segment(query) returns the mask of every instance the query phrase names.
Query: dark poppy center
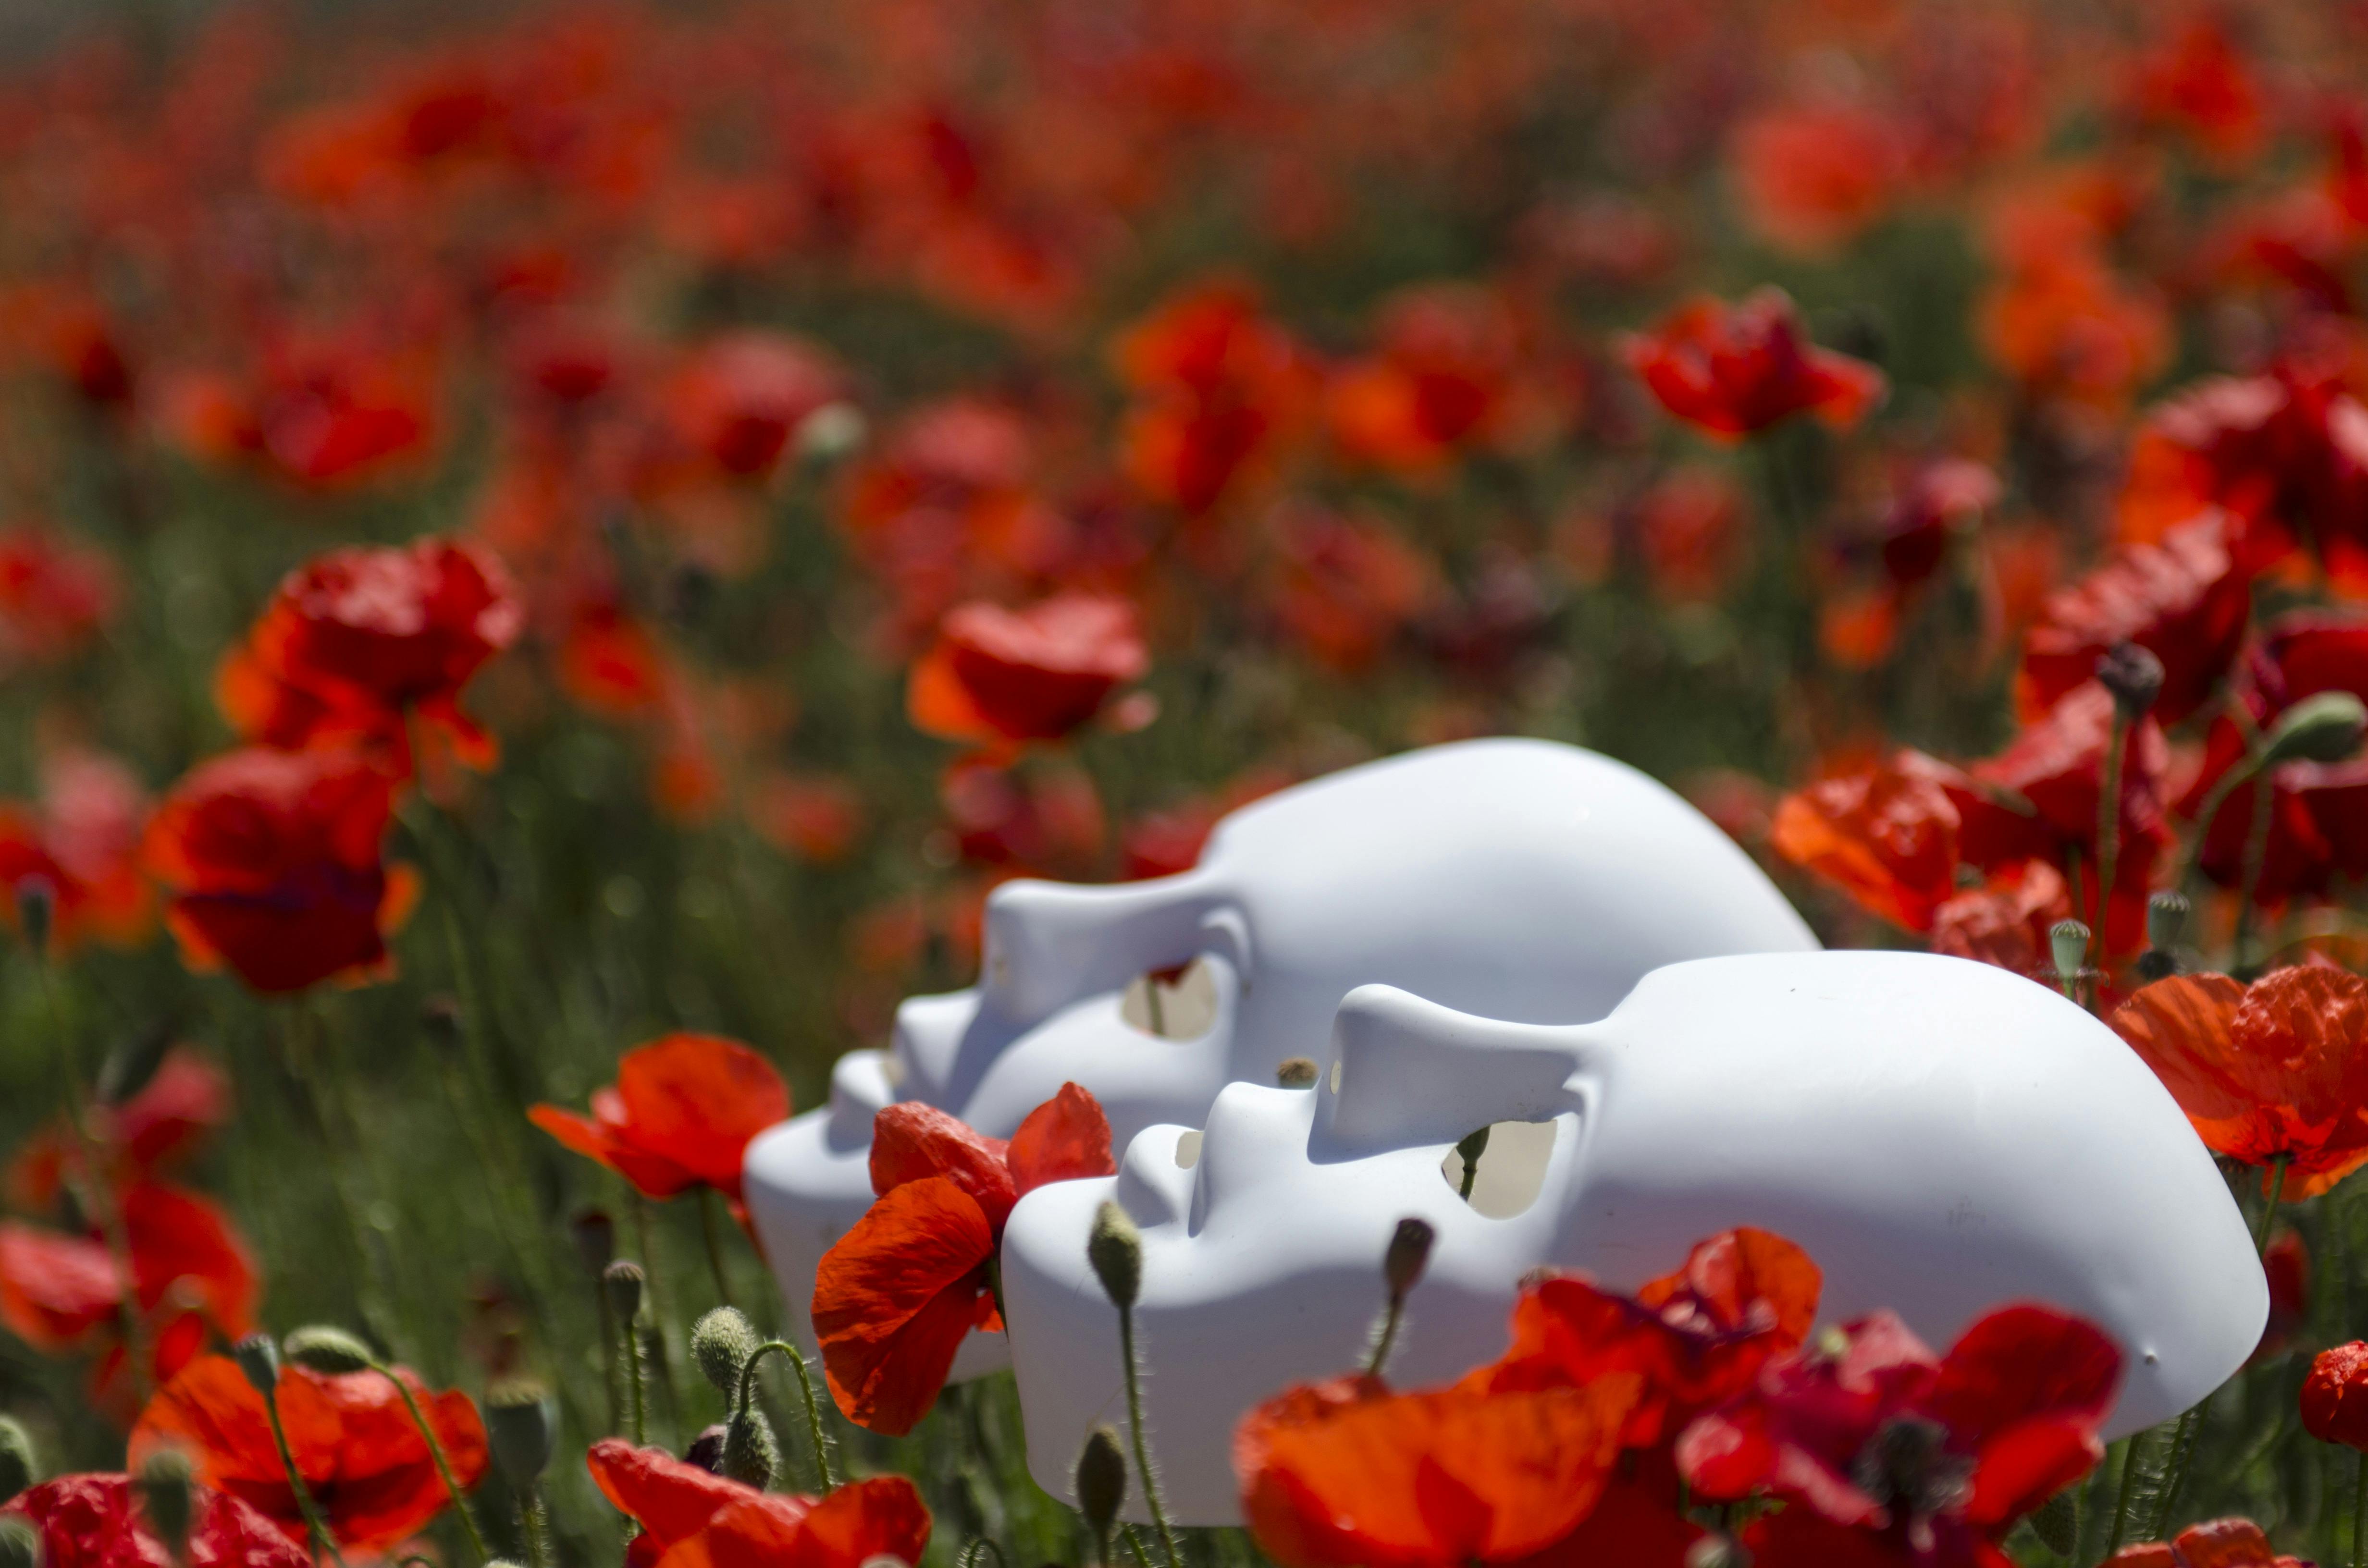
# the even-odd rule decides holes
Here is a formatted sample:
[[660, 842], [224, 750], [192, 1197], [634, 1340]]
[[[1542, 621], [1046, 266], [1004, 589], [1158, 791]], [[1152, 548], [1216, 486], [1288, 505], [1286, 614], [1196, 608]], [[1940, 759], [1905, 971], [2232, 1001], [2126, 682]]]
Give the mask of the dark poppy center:
[[1948, 1428], [1929, 1417], [1910, 1415], [1890, 1417], [1875, 1432], [1853, 1460], [1852, 1483], [1881, 1506], [1913, 1519], [1928, 1518], [1959, 1506], [1969, 1493], [1974, 1466], [1971, 1458], [1947, 1451]]

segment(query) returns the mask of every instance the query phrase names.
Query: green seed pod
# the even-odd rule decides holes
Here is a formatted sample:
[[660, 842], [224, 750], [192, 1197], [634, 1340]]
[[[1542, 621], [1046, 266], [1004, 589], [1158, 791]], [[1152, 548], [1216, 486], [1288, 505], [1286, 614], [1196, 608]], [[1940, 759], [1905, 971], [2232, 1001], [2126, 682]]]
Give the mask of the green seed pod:
[[1078, 1508], [1096, 1536], [1106, 1559], [1108, 1539], [1125, 1499], [1128, 1483], [1126, 1460], [1116, 1431], [1103, 1424], [1090, 1430], [1076, 1467], [1074, 1479]]
[[1312, 1059], [1303, 1056], [1294, 1056], [1285, 1060], [1278, 1065], [1276, 1076], [1278, 1085], [1284, 1088], [1300, 1089], [1314, 1087], [1319, 1074], [1318, 1066]]
[[369, 1370], [379, 1365], [376, 1357], [363, 1341], [349, 1332], [333, 1325], [317, 1324], [300, 1327], [286, 1335], [281, 1348], [287, 1360], [316, 1373], [335, 1375]]
[[1113, 1200], [1104, 1200], [1097, 1211], [1087, 1247], [1089, 1263], [1111, 1301], [1123, 1311], [1131, 1308], [1139, 1295], [1142, 1272], [1142, 1249], [1139, 1231], [1126, 1211]]
[[35, 1449], [29, 1436], [19, 1423], [8, 1416], [0, 1416], [0, 1505], [5, 1505], [40, 1479]]
[[175, 1563], [186, 1563], [196, 1498], [192, 1487], [194, 1470], [187, 1455], [169, 1446], [154, 1453], [144, 1461], [135, 1481], [152, 1530]]
[[523, 1491], [541, 1476], [550, 1462], [555, 1441], [558, 1410], [551, 1391], [542, 1383], [530, 1378], [509, 1378], [495, 1382], [486, 1391], [484, 1412], [490, 1450], [497, 1469], [514, 1490]]
[[1400, 1220], [1385, 1252], [1383, 1274], [1392, 1300], [1402, 1299], [1422, 1277], [1437, 1235], [1433, 1227], [1419, 1218], [1409, 1217]]
[[708, 1381], [729, 1400], [736, 1400], [741, 1377], [761, 1341], [747, 1317], [731, 1306], [721, 1306], [706, 1313], [694, 1325], [689, 1337], [690, 1354]]
[[20, 1515], [0, 1515], [0, 1568], [40, 1568], [42, 1558], [40, 1537], [28, 1520]]
[[766, 1417], [753, 1406], [739, 1413], [727, 1426], [720, 1457], [719, 1474], [763, 1490], [770, 1488], [780, 1468], [779, 1448]]
[[2166, 890], [2155, 892], [2149, 898], [2146, 920], [2146, 936], [2149, 947], [2157, 949], [2173, 949], [2180, 939], [2191, 913], [2191, 902], [2179, 892]]
[[2368, 728], [2368, 707], [2351, 692], [2326, 691], [2305, 698], [2287, 710], [2271, 731], [2261, 761], [2265, 767], [2295, 761], [2331, 763], [2345, 760], [2357, 751]]
[[623, 1322], [631, 1323], [639, 1312], [646, 1278], [645, 1272], [640, 1265], [630, 1260], [619, 1259], [608, 1265], [601, 1274], [602, 1287], [613, 1312]]
[[2050, 929], [2052, 955], [2060, 983], [2068, 985], [2080, 974], [2091, 935], [2089, 927], [2083, 922], [2074, 919], [2057, 921]]
[[280, 1361], [279, 1349], [268, 1334], [256, 1333], [242, 1339], [233, 1346], [233, 1355], [252, 1385], [268, 1399], [273, 1395], [279, 1374]]

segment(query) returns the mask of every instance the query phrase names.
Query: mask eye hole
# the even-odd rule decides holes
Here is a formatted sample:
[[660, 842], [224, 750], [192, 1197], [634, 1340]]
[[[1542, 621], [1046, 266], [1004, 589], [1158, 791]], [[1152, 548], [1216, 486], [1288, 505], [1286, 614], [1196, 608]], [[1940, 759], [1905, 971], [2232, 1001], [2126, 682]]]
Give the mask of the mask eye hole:
[[1548, 1121], [1505, 1121], [1476, 1131], [1448, 1152], [1440, 1167], [1444, 1181], [1479, 1214], [1491, 1219], [1510, 1219], [1526, 1211], [1541, 1195], [1556, 1136], [1557, 1122]]
[[1133, 979], [1122, 994], [1120, 1010], [1121, 1020], [1137, 1031], [1154, 1038], [1179, 1041], [1197, 1040], [1209, 1032], [1215, 1023], [1218, 1000], [1214, 974], [1205, 959], [1197, 958], [1175, 969], [1148, 971]]

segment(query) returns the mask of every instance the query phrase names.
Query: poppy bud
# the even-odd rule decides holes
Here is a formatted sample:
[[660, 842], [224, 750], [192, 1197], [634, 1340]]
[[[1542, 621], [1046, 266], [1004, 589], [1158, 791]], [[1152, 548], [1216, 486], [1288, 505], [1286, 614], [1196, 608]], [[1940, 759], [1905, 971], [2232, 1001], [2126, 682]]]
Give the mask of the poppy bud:
[[429, 996], [421, 1005], [420, 1021], [423, 1032], [431, 1044], [445, 1051], [458, 1051], [462, 1042], [461, 1009], [459, 1002], [450, 995], [439, 993]]
[[2051, 950], [2059, 984], [2070, 994], [2079, 976], [2091, 936], [2090, 927], [2078, 919], [2066, 919], [2055, 923], [2050, 931]]
[[483, 1409], [489, 1447], [495, 1464], [513, 1489], [522, 1491], [533, 1483], [546, 1470], [554, 1446], [557, 1409], [550, 1390], [537, 1380], [514, 1377], [495, 1382], [487, 1391]]
[[752, 1403], [727, 1424], [719, 1458], [718, 1473], [728, 1479], [739, 1481], [761, 1491], [770, 1487], [780, 1470], [779, 1448], [767, 1418]]
[[712, 1384], [729, 1400], [736, 1399], [742, 1374], [761, 1343], [750, 1321], [734, 1307], [723, 1306], [709, 1312], [695, 1324], [689, 1337], [690, 1355]]
[[2358, 749], [2364, 733], [2368, 733], [2368, 706], [2349, 691], [2325, 691], [2305, 698], [2287, 710], [2271, 731], [2261, 760], [2265, 767], [2294, 761], [2334, 763], [2347, 759]]
[[685, 1462], [714, 1473], [721, 1473], [723, 1449], [728, 1430], [725, 1425], [718, 1423], [703, 1428], [685, 1451]]
[[19, 1423], [8, 1416], [0, 1416], [0, 1505], [4, 1505], [34, 1483], [38, 1471], [35, 1451], [29, 1436]]
[[1422, 1277], [1437, 1235], [1432, 1225], [1419, 1218], [1410, 1217], [1400, 1220], [1385, 1252], [1383, 1274], [1392, 1300], [1402, 1299]]
[[134, 1482], [143, 1502], [148, 1523], [172, 1562], [186, 1564], [194, 1501], [192, 1490], [193, 1468], [188, 1458], [177, 1449], [165, 1447], [148, 1456]]
[[40, 1537], [30, 1523], [22, 1515], [0, 1515], [0, 1568], [40, 1568], [41, 1559]]
[[252, 1386], [268, 1400], [273, 1395], [279, 1376], [280, 1361], [279, 1349], [268, 1334], [256, 1333], [240, 1339], [233, 1348], [233, 1357]]
[[1316, 1063], [1311, 1059], [1302, 1056], [1295, 1056], [1284, 1060], [1277, 1068], [1276, 1080], [1279, 1086], [1294, 1089], [1310, 1088], [1315, 1084], [1319, 1071]]
[[2124, 723], [2134, 723], [2151, 710], [2164, 685], [2165, 670], [2159, 659], [2151, 652], [2134, 642], [2118, 643], [2096, 660], [2095, 676], [2112, 696], [2120, 717]]
[[167, 1017], [109, 1051], [101, 1065], [96, 1083], [97, 1096], [105, 1106], [120, 1106], [136, 1095], [153, 1080], [178, 1031], [178, 1019]]
[[54, 888], [46, 878], [35, 876], [23, 879], [16, 886], [16, 897], [20, 927], [28, 943], [38, 956], [47, 957], [52, 926], [55, 900]]
[[1128, 1469], [1117, 1433], [1108, 1425], [1099, 1425], [1090, 1431], [1075, 1469], [1074, 1480], [1078, 1509], [1093, 1531], [1106, 1561], [1108, 1539], [1126, 1494]]
[[334, 1375], [370, 1370], [378, 1364], [376, 1357], [358, 1336], [331, 1325], [306, 1325], [286, 1335], [282, 1347], [287, 1359], [311, 1371]]
[[611, 1310], [620, 1320], [629, 1323], [638, 1314], [646, 1278], [645, 1272], [640, 1265], [625, 1258], [609, 1264], [601, 1273], [602, 1288]]
[[1139, 1231], [1126, 1211], [1115, 1201], [1104, 1200], [1097, 1210], [1087, 1249], [1089, 1262], [1110, 1301], [1123, 1312], [1131, 1309], [1139, 1295], [1142, 1271], [1142, 1247]]
[[614, 1258], [614, 1221], [607, 1212], [595, 1207], [576, 1210], [569, 1223], [571, 1236], [587, 1273], [599, 1275]]

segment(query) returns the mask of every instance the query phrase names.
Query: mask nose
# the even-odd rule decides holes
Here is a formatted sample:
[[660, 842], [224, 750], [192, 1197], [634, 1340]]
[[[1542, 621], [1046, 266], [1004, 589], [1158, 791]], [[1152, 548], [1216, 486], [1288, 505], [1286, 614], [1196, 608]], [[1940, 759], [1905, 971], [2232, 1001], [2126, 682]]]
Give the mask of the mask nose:
[[1214, 943], [1246, 977], [1248, 972], [1246, 931], [1237, 916], [1223, 908], [1206, 872], [1197, 869], [1171, 877], [1113, 886], [1086, 886], [1031, 881], [1006, 882], [990, 895], [985, 912], [982, 1005], [1008, 1024], [1024, 1028], [1086, 996], [1121, 990], [1140, 973], [1183, 963]]
[[1590, 1036], [1586, 1028], [1513, 1023], [1469, 1016], [1386, 985], [1366, 984], [1348, 994], [1335, 1015], [1331, 1060], [1318, 1079], [1315, 1136], [1327, 1150], [1349, 1155], [1426, 1142], [1452, 1142], [1475, 1129], [1504, 1120], [1537, 1121], [1585, 1107], [1576, 1080], [1585, 1067]]
[[939, 1102], [951, 1078], [960, 1049], [980, 1007], [980, 990], [973, 988], [952, 993], [907, 998], [897, 1009], [891, 1051], [895, 1068], [894, 1087], [902, 1096]]

